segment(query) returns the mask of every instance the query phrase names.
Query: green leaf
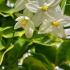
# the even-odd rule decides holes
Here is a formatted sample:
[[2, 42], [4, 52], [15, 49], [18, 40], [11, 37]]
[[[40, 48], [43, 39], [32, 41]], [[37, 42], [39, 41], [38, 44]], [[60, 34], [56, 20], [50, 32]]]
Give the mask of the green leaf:
[[20, 31], [17, 31], [13, 33], [14, 32], [8, 32], [3, 34], [2, 36], [5, 38], [10, 38], [17, 37], [21, 37], [25, 34], [24, 30]]
[[0, 27], [0, 32], [11, 28], [12, 27]]
[[0, 52], [0, 65], [1, 65], [3, 61], [4, 55], [14, 47], [12, 44], [6, 51], [2, 52]]
[[12, 3], [15, 3], [17, 1], [15, 0], [8, 0]]
[[54, 70], [54, 65], [48, 60], [46, 56], [40, 53], [33, 53], [33, 57], [37, 58], [38, 59], [44, 64], [45, 62], [45, 66], [46, 66], [48, 70]]
[[62, 0], [61, 3], [61, 7], [64, 12], [64, 14], [69, 15], [70, 17], [70, 0]]
[[41, 61], [34, 57], [33, 57], [29, 56], [31, 57], [26, 58], [23, 63], [23, 66], [27, 67], [26, 68], [26, 70], [48, 70], [45, 66]]
[[33, 39], [32, 39], [34, 43], [38, 43], [46, 46], [48, 45], [49, 46], [56, 46], [57, 44], [62, 42], [62, 39], [60, 39], [51, 34], [44, 35], [42, 34], [34, 34]]
[[52, 46], [47, 46], [39, 44], [32, 44], [34, 45], [36, 49], [36, 53], [41, 53], [46, 56], [49, 61], [55, 63], [56, 59], [57, 50], [56, 47]]
[[64, 42], [62, 44], [59, 49], [58, 58], [58, 63], [59, 65], [63, 65], [63, 63], [67, 63], [65, 62], [70, 61], [70, 40], [64, 40]]
[[15, 0], [2, 0], [0, 2], [0, 14], [5, 17], [10, 16], [12, 17], [14, 12], [14, 9], [8, 6], [7, 5], [7, 1], [9, 1], [10, 5], [12, 2], [14, 5]]
[[5, 47], [4, 44], [3, 46], [1, 39], [0, 42], [0, 51], [6, 48]]
[[66, 1], [68, 0], [61, 0], [61, 1], [60, 5], [63, 11], [64, 11], [66, 5]]
[[0, 27], [0, 38], [2, 38], [2, 36], [5, 30], [7, 30], [11, 28], [12, 27]]
[[5, 3], [5, 0], [1, 0], [0, 3], [0, 12], [4, 12], [4, 13], [8, 11], [10, 8], [7, 7]]
[[19, 57], [20, 59], [23, 55], [24, 54], [32, 47], [29, 46], [33, 43], [31, 41], [27, 41], [29, 40], [23, 37], [19, 38], [18, 39], [15, 43], [15, 46], [17, 46], [21, 48], [19, 52]]
[[[19, 38], [14, 42], [14, 46], [13, 49], [12, 49], [7, 53], [5, 57], [3, 65], [4, 63], [6, 70], [21, 70], [21, 69], [18, 65], [18, 61], [24, 53], [22, 53], [26, 50], [24, 49], [28, 47], [26, 46], [27, 44], [26, 40], [23, 38]], [[22, 70], [25, 68], [23, 66]], [[22, 54], [22, 55], [21, 56], [21, 54]], [[7, 56], [7, 57], [6, 58], [6, 56]]]

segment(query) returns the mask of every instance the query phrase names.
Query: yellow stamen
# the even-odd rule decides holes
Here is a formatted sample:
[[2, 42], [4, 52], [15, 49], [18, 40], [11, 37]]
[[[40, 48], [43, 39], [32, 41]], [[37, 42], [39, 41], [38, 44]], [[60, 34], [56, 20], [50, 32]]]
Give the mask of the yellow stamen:
[[51, 23], [53, 24], [52, 25], [56, 27], [60, 26], [60, 22], [56, 21], [55, 21]]
[[21, 25], [24, 26], [26, 26], [28, 22], [28, 21], [29, 20], [25, 19], [21, 21]]
[[44, 5], [45, 6], [41, 6], [40, 9], [43, 11], [47, 11], [48, 10], [48, 6]]

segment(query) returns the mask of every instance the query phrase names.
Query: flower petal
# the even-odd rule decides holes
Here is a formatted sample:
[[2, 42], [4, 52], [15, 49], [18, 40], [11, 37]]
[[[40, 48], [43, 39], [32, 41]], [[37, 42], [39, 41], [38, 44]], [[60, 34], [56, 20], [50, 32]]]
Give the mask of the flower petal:
[[35, 29], [34, 25], [32, 21], [29, 21], [27, 25], [25, 26], [20, 26], [25, 30], [25, 34], [27, 38], [31, 38]]
[[51, 6], [51, 4], [53, 4], [55, 0], [50, 1], [52, 0], [47, 0], [45, 3], [48, 5], [46, 6]]
[[48, 33], [52, 31], [52, 27], [50, 22], [47, 21], [49, 20], [45, 20], [41, 26], [40, 27], [38, 33], [41, 34]]
[[17, 0], [15, 4], [15, 5], [14, 9], [15, 7], [15, 12], [17, 12], [23, 10], [25, 8], [25, 4], [27, 0]]
[[59, 19], [57, 18], [62, 18], [63, 17], [63, 13], [60, 7], [58, 6], [55, 8], [49, 8], [47, 12], [48, 12], [48, 14], [56, 19], [56, 18]]
[[65, 16], [65, 14], [63, 18], [65, 22], [66, 20], [69, 24], [70, 22], [70, 16]]
[[31, 38], [33, 35], [33, 29], [29, 28], [25, 29], [25, 34], [27, 38]]
[[28, 26], [31, 27], [34, 31], [35, 29], [35, 27], [33, 22], [31, 21], [29, 21]]
[[26, 4], [26, 8], [30, 11], [36, 13], [38, 10], [39, 5], [38, 4], [36, 1], [32, 1]]
[[70, 17], [69, 16], [65, 16], [64, 14], [63, 19], [61, 22], [63, 26], [70, 26]]
[[52, 0], [54, 1], [50, 3], [52, 4], [49, 5], [49, 7], [53, 8], [58, 6], [60, 2], [60, 0]]
[[33, 35], [34, 30], [30, 27], [27, 25], [28, 26], [24, 27], [26, 37], [29, 38], [31, 38]]
[[69, 39], [70, 39], [70, 27], [69, 29], [65, 29], [66, 38]]
[[67, 36], [70, 35], [70, 29], [65, 29], [65, 33]]
[[65, 38], [65, 36], [66, 36], [64, 31], [63, 26], [58, 26], [60, 27], [53, 27], [53, 29], [52, 33], [56, 36], [61, 38]]
[[17, 29], [21, 27], [21, 26], [20, 22], [17, 22], [14, 27], [14, 29]]
[[24, 16], [21, 16], [17, 18], [16, 21], [20, 21], [20, 20], [24, 19]]
[[20, 21], [24, 19], [30, 20], [29, 19], [29, 17], [25, 16], [21, 16], [17, 18], [16, 21]]
[[45, 17], [43, 13], [41, 12], [36, 13], [32, 18], [32, 22], [33, 20], [34, 22], [35, 27], [39, 27], [42, 22], [43, 21]]

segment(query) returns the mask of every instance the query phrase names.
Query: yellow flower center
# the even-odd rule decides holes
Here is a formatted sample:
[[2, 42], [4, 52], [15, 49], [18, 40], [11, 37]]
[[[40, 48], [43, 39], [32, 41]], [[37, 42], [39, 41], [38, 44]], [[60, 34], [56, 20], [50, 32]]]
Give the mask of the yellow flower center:
[[51, 23], [53, 24], [52, 25], [56, 27], [60, 26], [60, 22], [56, 21], [55, 21]]
[[26, 19], [22, 20], [21, 19], [21, 24], [22, 26], [26, 26], [28, 22], [28, 20]]
[[48, 10], [48, 6], [44, 5], [45, 6], [41, 6], [40, 9], [43, 11], [47, 11]]

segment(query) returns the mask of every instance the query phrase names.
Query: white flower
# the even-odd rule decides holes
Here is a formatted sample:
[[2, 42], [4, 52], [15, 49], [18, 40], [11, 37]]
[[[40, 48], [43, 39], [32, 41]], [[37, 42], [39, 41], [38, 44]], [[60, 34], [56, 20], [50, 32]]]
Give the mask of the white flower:
[[66, 34], [65, 36], [64, 27], [64, 25], [66, 25], [70, 23], [70, 18], [66, 16], [63, 16], [63, 18], [61, 17], [62, 18], [57, 18], [53, 17], [55, 18], [49, 18], [49, 16], [47, 20], [46, 18], [41, 26], [40, 26], [38, 34], [39, 33], [40, 34], [51, 33], [55, 35], [56, 36], [60, 37], [61, 38], [65, 38]]
[[[53, 1], [49, 0], [45, 1], [46, 0], [36, 0], [34, 1], [29, 1], [26, 5], [26, 6], [30, 11], [35, 13], [39, 11], [47, 11], [51, 9], [52, 8], [58, 7], [56, 6], [59, 4], [60, 0], [51, 0]], [[52, 9], [52, 11], [53, 11], [53, 10]]]
[[32, 0], [34, 1], [29, 0], [28, 4], [27, 2], [26, 4], [26, 8], [30, 11], [34, 13], [35, 13], [35, 14], [32, 19], [33, 20], [36, 27], [38, 27], [42, 22], [45, 18], [48, 18], [48, 16], [51, 16], [54, 17], [52, 16], [57, 17], [56, 14], [59, 16], [59, 15], [62, 16], [59, 14], [63, 14], [63, 13], [58, 5], [60, 1], [61, 0], [51, 0], [53, 1], [49, 0], [45, 1], [46, 0]]
[[31, 21], [29, 17], [25, 16], [21, 16], [17, 18], [16, 21], [19, 21], [15, 24], [14, 29], [17, 29], [21, 27], [22, 28], [25, 30], [25, 34], [27, 38], [31, 38], [35, 29], [33, 22]]

